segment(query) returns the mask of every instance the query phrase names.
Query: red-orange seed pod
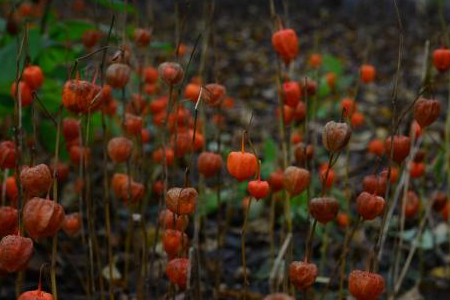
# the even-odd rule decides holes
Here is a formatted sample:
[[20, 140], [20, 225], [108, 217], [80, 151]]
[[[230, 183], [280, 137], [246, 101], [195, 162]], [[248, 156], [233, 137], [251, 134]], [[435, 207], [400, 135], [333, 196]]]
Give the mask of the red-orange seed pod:
[[234, 151], [229, 153], [227, 160], [227, 169], [230, 174], [239, 181], [242, 181], [251, 177], [255, 174], [257, 167], [257, 160], [255, 155], [249, 152], [245, 152], [244, 139], [244, 134], [242, 134], [241, 151]]
[[102, 103], [102, 88], [99, 86], [83, 80], [74, 79], [66, 82], [63, 88], [62, 102], [66, 109], [75, 114], [82, 113], [84, 114], [90, 111], [92, 111], [100, 107]]
[[319, 222], [325, 224], [335, 218], [339, 210], [339, 202], [335, 198], [329, 197], [320, 197], [311, 199], [309, 207], [311, 215]]
[[195, 210], [197, 202], [198, 193], [197, 193], [196, 189], [190, 187], [186, 188], [181, 188], [175, 187], [168, 190], [166, 196], [165, 202], [168, 209], [174, 213], [178, 215], [192, 214]]
[[353, 270], [350, 274], [348, 278], [349, 292], [358, 300], [375, 300], [379, 298], [383, 292], [385, 286], [385, 282], [382, 276], [378, 274], [365, 271], [357, 270]]
[[[399, 164], [408, 156], [410, 151], [411, 141], [409, 137], [401, 135], [395, 135], [393, 141], [393, 155], [392, 159], [397, 163]], [[391, 142], [392, 138], [390, 137], [386, 140], [385, 145], [385, 151], [388, 156], [392, 155], [391, 154]]]
[[414, 118], [420, 126], [422, 128], [430, 125], [436, 121], [439, 116], [441, 108], [440, 102], [438, 100], [434, 99], [419, 98], [414, 105]]
[[286, 64], [288, 64], [298, 56], [299, 48], [299, 43], [297, 35], [294, 30], [290, 29], [282, 29], [272, 34], [272, 44], [275, 50], [281, 57]]
[[178, 85], [182, 80], [184, 76], [184, 72], [183, 69], [180, 64], [179, 64], [175, 62], [165, 62], [161, 64], [160, 64], [158, 68], [158, 72], [160, 77], [166, 84], [171, 85]]
[[31, 258], [33, 251], [33, 241], [29, 238], [24, 237], [16, 235], [9, 235], [2, 238], [0, 242], [0, 269], [5, 270], [10, 273], [24, 270], [27, 266], [28, 263]]
[[283, 177], [284, 172], [280, 169], [279, 170], [272, 172], [269, 177], [269, 184], [272, 191], [275, 192], [279, 191], [284, 188], [283, 181]]
[[44, 80], [44, 76], [42, 71], [40, 67], [31, 65], [25, 68], [22, 75], [23, 80], [27, 83], [31, 90], [36, 90], [41, 87], [42, 84]]
[[166, 229], [164, 233], [163, 240], [163, 244], [164, 250], [170, 259], [172, 259], [178, 256], [184, 251], [187, 249], [188, 245], [188, 238], [186, 234], [178, 230]]
[[132, 153], [133, 149], [133, 142], [127, 138], [123, 137], [115, 137], [110, 140], [107, 147], [108, 154], [112, 161], [116, 163], [119, 163], [124, 162], [129, 159]]
[[12, 141], [4, 141], [0, 143], [0, 167], [3, 169], [11, 169], [15, 167], [16, 160], [16, 156], [15, 145]]
[[450, 49], [444, 48], [436, 49], [433, 53], [433, 63], [435, 67], [439, 72], [443, 73], [450, 69]]
[[283, 88], [284, 104], [294, 108], [296, 107], [300, 100], [302, 92], [299, 83], [295, 81], [287, 81], [283, 83]]
[[[19, 92], [18, 96], [21, 100], [22, 109], [23, 108], [29, 106], [33, 101], [32, 90], [30, 86], [25, 82], [20, 80], [19, 85]], [[16, 85], [15, 81], [12, 85], [10, 93], [12, 98], [16, 100]]]
[[186, 229], [189, 223], [189, 219], [187, 215], [181, 215], [176, 217], [174, 213], [168, 209], [167, 209], [160, 211], [159, 218], [159, 222], [161, 227], [165, 229], [175, 229], [184, 232]]
[[289, 192], [291, 196], [295, 196], [301, 193], [309, 186], [310, 182], [310, 174], [308, 170], [301, 168], [293, 166], [288, 166], [284, 172], [283, 177], [283, 184], [285, 189]]
[[357, 198], [357, 207], [358, 213], [362, 216], [364, 220], [373, 220], [383, 212], [385, 204], [385, 200], [381, 197], [374, 194], [370, 194], [366, 192], [362, 192]]
[[188, 259], [184, 258], [177, 258], [168, 262], [166, 266], [166, 274], [168, 278], [171, 283], [177, 285], [180, 289], [184, 289], [186, 287], [188, 271], [190, 267], [190, 263]]
[[203, 152], [199, 155], [198, 160], [198, 167], [199, 173], [208, 178], [213, 176], [218, 173], [221, 169], [223, 163], [221, 155], [216, 153], [210, 152]]
[[66, 234], [72, 237], [76, 236], [80, 231], [81, 229], [82, 222], [81, 215], [78, 213], [73, 213], [71, 214], [65, 215], [65, 217], [63, 223], [62, 228]]
[[362, 82], [367, 83], [365, 84], [370, 83], [374, 81], [376, 75], [376, 71], [375, 67], [369, 64], [365, 64], [361, 66], [360, 70], [360, 74]]
[[148, 46], [150, 42], [151, 36], [150, 31], [146, 29], [140, 28], [136, 28], [133, 33], [133, 38], [134, 42], [136, 45], [141, 47]]
[[4, 206], [0, 207], [0, 237], [16, 233], [19, 224], [18, 223], [18, 213], [17, 209], [14, 208], [9, 206]]
[[295, 261], [290, 264], [289, 269], [289, 278], [292, 284], [299, 290], [303, 290], [308, 288], [313, 285], [316, 278], [318, 274], [318, 269], [315, 264], [302, 261]]
[[59, 230], [62, 227], [65, 215], [63, 207], [51, 200], [44, 199], [35, 197], [27, 202], [23, 209], [23, 216], [24, 226], [27, 232], [31, 237], [36, 238], [51, 237], [55, 235]]
[[33, 167], [24, 167], [20, 175], [20, 180], [22, 184], [24, 190], [28, 196], [39, 196], [44, 194], [48, 192], [51, 186], [52, 182], [52, 175], [50, 170], [48, 166], [44, 164], [40, 164]]

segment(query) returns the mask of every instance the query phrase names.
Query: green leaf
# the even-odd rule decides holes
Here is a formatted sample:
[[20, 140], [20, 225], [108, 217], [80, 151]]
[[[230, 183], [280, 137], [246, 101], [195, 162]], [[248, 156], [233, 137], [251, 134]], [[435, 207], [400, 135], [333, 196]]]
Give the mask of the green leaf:
[[92, 24], [84, 21], [74, 20], [69, 20], [65, 22], [55, 23], [55, 25], [51, 27], [50, 33], [50, 37], [56, 41], [61, 42], [72, 41], [76, 41], [80, 40], [82, 36], [85, 31], [91, 29], [95, 29], [95, 26]]
[[110, 9], [121, 12], [136, 13], [136, 11], [133, 5], [124, 3], [124, 2], [116, 0], [93, 0], [93, 1]]
[[326, 53], [323, 57], [323, 68], [327, 73], [330, 72], [334, 73], [339, 76], [340, 75], [343, 73], [342, 63], [341, 62], [337, 57], [327, 54]]
[[157, 50], [162, 50], [168, 52], [173, 52], [175, 50], [173, 45], [168, 43], [161, 42], [155, 41], [150, 44], [150, 48]]
[[263, 147], [263, 151], [264, 161], [267, 162], [275, 162], [277, 158], [277, 146], [274, 140], [270, 137], [266, 137], [266, 138], [264, 141]]

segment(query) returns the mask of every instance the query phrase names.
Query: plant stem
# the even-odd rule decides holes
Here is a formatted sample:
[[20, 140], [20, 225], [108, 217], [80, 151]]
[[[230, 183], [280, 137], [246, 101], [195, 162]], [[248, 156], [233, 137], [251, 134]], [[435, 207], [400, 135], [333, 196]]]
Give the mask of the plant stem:
[[241, 256], [242, 260], [243, 276], [243, 292], [242, 296], [244, 300], [247, 298], [247, 294], [248, 288], [249, 283], [247, 279], [246, 255], [245, 244], [245, 240], [247, 225], [248, 218], [251, 205], [253, 197], [250, 197], [249, 200], [248, 204], [246, 208], [244, 220], [241, 232]]

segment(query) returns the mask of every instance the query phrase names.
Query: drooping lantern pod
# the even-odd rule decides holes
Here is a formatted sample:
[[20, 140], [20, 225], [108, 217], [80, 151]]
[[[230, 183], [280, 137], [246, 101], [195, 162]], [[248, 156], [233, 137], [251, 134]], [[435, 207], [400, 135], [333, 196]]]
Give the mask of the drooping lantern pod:
[[166, 229], [164, 233], [163, 240], [163, 244], [164, 250], [170, 259], [176, 258], [178, 256], [188, 248], [188, 242], [189, 242], [187, 234], [183, 232], [176, 230], [170, 229]]
[[385, 284], [384, 278], [378, 274], [366, 271], [358, 270], [353, 270], [348, 277], [348, 282], [349, 290], [352, 296], [359, 300], [374, 300], [379, 299], [384, 290]]
[[142, 95], [134, 93], [131, 96], [131, 101], [128, 101], [127, 105], [126, 106], [126, 112], [138, 115], [142, 115], [147, 105], [147, 102]]
[[410, 172], [410, 177], [413, 178], [418, 178], [425, 174], [426, 168], [425, 164], [422, 162], [414, 162], [414, 161], [409, 164]]
[[390, 137], [386, 140], [385, 145], [385, 152], [388, 157], [391, 155], [391, 144], [393, 144], [392, 154], [392, 158], [397, 164], [401, 164], [404, 159], [409, 155], [411, 144], [411, 140], [409, 137], [401, 135], [395, 135], [392, 143], [392, 137]]
[[293, 108], [297, 108], [296, 107], [300, 100], [302, 93], [302, 91], [299, 83], [295, 81], [287, 81], [282, 84], [283, 91], [282, 95], [283, 93], [284, 104]]
[[259, 161], [258, 166], [258, 175], [256, 180], [249, 181], [248, 184], [247, 189], [250, 195], [254, 197], [257, 200], [264, 198], [269, 194], [270, 190], [269, 182], [267, 181], [261, 180], [261, 173], [260, 175], [261, 169], [261, 164]]
[[136, 182], [126, 174], [119, 173], [115, 173], [112, 179], [111, 184], [113, 190], [117, 198], [123, 200], [127, 204], [134, 204], [140, 201], [144, 197], [145, 191], [143, 184]]
[[319, 179], [324, 189], [330, 189], [333, 185], [335, 177], [335, 172], [330, 166], [330, 169], [327, 163], [324, 164], [322, 164], [319, 169]]
[[306, 169], [293, 166], [288, 166], [284, 172], [283, 177], [283, 185], [286, 190], [291, 196], [295, 196], [301, 193], [309, 186], [310, 182], [310, 172]]
[[97, 109], [101, 106], [102, 98], [102, 88], [99, 86], [94, 84], [87, 81], [76, 78], [77, 79], [68, 80], [63, 87], [62, 102], [65, 108], [71, 112], [77, 114], [81, 113], [84, 114]]
[[11, 176], [6, 179], [6, 195], [7, 197], [10, 201], [12, 206], [16, 206], [18, 197], [18, 187], [17, 185], [15, 176]]
[[63, 119], [62, 130], [64, 138], [67, 141], [71, 141], [77, 139], [79, 139], [81, 132], [81, 128], [80, 121], [73, 118], [71, 118], [67, 117]]
[[77, 213], [66, 214], [62, 225], [63, 232], [64, 231], [68, 236], [73, 237], [75, 236], [80, 232], [82, 224], [81, 214]]
[[298, 132], [294, 132], [291, 134], [291, 138], [290, 140], [293, 145], [297, 145], [303, 141], [303, 136]]
[[53, 237], [59, 230], [62, 227], [65, 215], [63, 207], [51, 200], [44, 199], [35, 197], [28, 201], [23, 208], [23, 219], [25, 228], [30, 237], [35, 238]]
[[289, 267], [289, 278], [292, 284], [299, 290], [305, 290], [313, 285], [318, 274], [318, 270], [317, 266], [313, 263], [309, 263], [305, 261], [293, 261]]
[[[15, 100], [17, 98], [21, 99], [21, 104], [22, 108], [28, 107], [33, 101], [32, 89], [31, 88], [26, 82], [20, 80], [19, 85], [19, 91], [17, 91], [15, 82], [12, 84], [10, 93], [12, 98]], [[18, 94], [18, 95], [15, 94], [19, 93]]]
[[22, 74], [22, 78], [25, 83], [27, 83], [31, 90], [36, 90], [40, 88], [44, 80], [44, 76], [42, 71], [40, 67], [35, 65], [28, 65], [24, 70]]
[[222, 156], [220, 154], [212, 152], [206, 152], [206, 151], [201, 153], [198, 157], [198, 169], [200, 174], [207, 178], [211, 177], [218, 173], [221, 169], [223, 164]]
[[111, 86], [112, 88], [117, 89], [122, 89], [128, 82], [130, 78], [131, 70], [129, 66], [127, 64], [123, 63], [114, 63], [107, 67], [105, 75], [107, 84]]
[[15, 146], [14, 142], [10, 141], [4, 141], [0, 143], [0, 167], [3, 169], [12, 169], [15, 167], [16, 159], [16, 155]]
[[407, 202], [404, 205], [404, 209], [405, 217], [409, 219], [415, 217], [419, 211], [420, 207], [420, 203], [418, 195], [413, 191], [408, 191], [408, 192], [406, 196], [407, 197], [402, 200]]
[[309, 161], [313, 158], [314, 154], [314, 146], [310, 144], [306, 146], [306, 150], [304, 143], [297, 145], [294, 150], [294, 154], [296, 162], [301, 165], [305, 164], [306, 161]]
[[184, 289], [185, 288], [187, 283], [188, 271], [190, 267], [190, 263], [188, 259], [184, 258], [175, 258], [168, 262], [166, 266], [166, 274], [168, 278], [171, 283], [177, 285], [180, 289]]
[[367, 84], [373, 82], [375, 78], [376, 74], [376, 70], [374, 66], [369, 64], [363, 64], [360, 68], [360, 77], [362, 81], [362, 82]]
[[179, 64], [175, 62], [165, 62], [161, 64], [160, 64], [158, 68], [158, 72], [161, 79], [168, 85], [177, 85], [181, 83], [183, 79], [184, 75], [184, 73], [183, 69], [180, 64]]
[[282, 29], [275, 32], [272, 36], [272, 44], [275, 50], [282, 59], [286, 65], [292, 61], [298, 56], [299, 48], [299, 43], [297, 35], [293, 29]]
[[312, 216], [319, 222], [323, 224], [327, 223], [335, 218], [339, 210], [339, 202], [335, 198], [331, 197], [318, 197], [310, 200], [309, 209]]
[[434, 50], [433, 55], [433, 63], [436, 69], [441, 73], [443, 73], [450, 69], [450, 49], [443, 47], [442, 48]]
[[272, 172], [269, 176], [269, 177], [268, 181], [271, 189], [274, 193], [279, 191], [283, 189], [284, 188], [283, 181], [283, 176], [284, 172], [280, 169], [279, 170]]
[[357, 198], [357, 206], [358, 214], [362, 216], [364, 220], [373, 220], [383, 212], [385, 205], [385, 201], [382, 197], [375, 194], [370, 194], [366, 192], [362, 192]]
[[49, 167], [44, 164], [40, 164], [33, 167], [24, 167], [20, 174], [20, 180], [22, 184], [24, 190], [29, 197], [37, 196], [41, 196], [49, 191], [52, 184], [53, 178], [52, 174]]
[[148, 106], [149, 111], [153, 114], [157, 114], [163, 112], [165, 112], [166, 109], [168, 104], [168, 98], [167, 96], [163, 96], [149, 102]]
[[365, 121], [365, 119], [364, 114], [363, 114], [360, 112], [356, 112], [351, 116], [350, 123], [353, 128], [358, 128], [364, 125]]
[[341, 212], [340, 214], [339, 212], [336, 218], [336, 221], [337, 225], [341, 228], [345, 228], [349, 226], [350, 224], [350, 218], [348, 214], [344, 212]]
[[438, 212], [442, 210], [445, 206], [447, 202], [447, 196], [445, 192], [441, 192], [439, 191], [434, 193], [433, 192], [432, 199], [433, 203], [432, 206], [433, 210]]
[[148, 46], [150, 42], [151, 36], [151, 34], [149, 30], [142, 28], [135, 28], [133, 34], [133, 40], [136, 45], [136, 46], [143, 47]]
[[368, 145], [368, 152], [375, 155], [380, 156], [382, 156], [384, 152], [385, 148], [384, 147], [383, 141], [379, 139], [375, 139], [371, 141], [370, 141]]
[[363, 190], [368, 193], [371, 194], [375, 194], [383, 197], [385, 194], [387, 183], [387, 181], [385, 177], [374, 175], [368, 175], [363, 178]]
[[350, 139], [352, 133], [350, 128], [347, 123], [330, 121], [324, 127], [322, 134], [322, 141], [324, 148], [328, 151], [332, 153], [337, 153], [341, 151], [348, 143]]
[[379, 175], [387, 180], [388, 176], [389, 174], [390, 176], [390, 183], [392, 184], [396, 182], [398, 180], [399, 176], [399, 171], [398, 167], [392, 166], [391, 165], [390, 171], [390, 173], [388, 168], [384, 170]]
[[[159, 148], [154, 151], [153, 150], [152, 156], [153, 160], [158, 163], [164, 164], [164, 159], [166, 163], [169, 166], [173, 164], [175, 156], [173, 149], [169, 148], [164, 148], [166, 149], [160, 148]], [[165, 159], [164, 157], [165, 155]]]
[[215, 83], [211, 83], [206, 85], [203, 92], [202, 93], [202, 97], [206, 104], [207, 104], [212, 107], [214, 107], [220, 105], [225, 98], [226, 94], [226, 89], [223, 85]]
[[[68, 178], [70, 171], [70, 166], [69, 164], [64, 162], [58, 161], [57, 165], [56, 166], [56, 176], [58, 183], [60, 183], [65, 182]], [[53, 174], [55, 173], [55, 164], [53, 160], [49, 165], [49, 167], [52, 175]]]
[[181, 188], [177, 187], [173, 187], [167, 191], [165, 202], [168, 209], [174, 213], [178, 215], [182, 215], [191, 214], [195, 211], [195, 206], [196, 208], [198, 194], [196, 190], [191, 187]]
[[306, 106], [304, 102], [303, 101], [299, 101], [296, 106], [294, 110], [293, 117], [295, 121], [301, 122], [305, 119], [306, 113]]
[[343, 112], [343, 117], [351, 117], [357, 110], [358, 105], [356, 101], [350, 98], [343, 98], [341, 102], [341, 108]]
[[176, 137], [174, 134], [173, 138], [172, 143], [174, 146], [175, 151], [175, 155], [180, 158], [187, 154], [188, 153], [192, 152], [192, 137], [186, 132], [181, 132], [176, 135]]
[[14, 208], [9, 206], [3, 206], [1, 207], [0, 208], [0, 237], [16, 233], [18, 228], [18, 213], [17, 209]]
[[439, 101], [435, 99], [427, 99], [422, 97], [417, 100], [414, 105], [414, 118], [420, 126], [422, 128], [430, 125], [436, 121], [439, 116], [440, 112], [441, 106]]
[[149, 66], [144, 68], [143, 73], [144, 79], [147, 84], [153, 84], [157, 82], [158, 78], [158, 71], [156, 68]]
[[245, 180], [255, 175], [258, 163], [255, 155], [251, 153], [245, 151], [244, 138], [245, 134], [243, 131], [242, 135], [241, 146], [241, 151], [234, 151], [229, 153], [227, 160], [227, 169], [230, 174], [239, 181]]
[[143, 121], [142, 117], [134, 115], [135, 114], [126, 113], [125, 116], [124, 125], [126, 132], [130, 135], [131, 135], [135, 136], [140, 134], [143, 127]]
[[82, 36], [82, 41], [84, 45], [88, 50], [95, 46], [100, 40], [102, 36], [102, 32], [98, 30], [94, 29], [85, 30]]
[[312, 53], [309, 58], [308, 62], [309, 66], [315, 69], [319, 68], [322, 64], [322, 56], [318, 53]]
[[42, 279], [42, 273], [44, 264], [43, 266], [42, 264], [40, 271], [39, 281], [38, 288], [35, 290], [27, 291], [21, 294], [17, 300], [52, 300], [54, 299], [52, 294], [42, 291], [42, 283], [41, 285]]
[[332, 72], [329, 72], [325, 74], [325, 77], [326, 83], [329, 89], [332, 91], [335, 89], [337, 80], [337, 76], [336, 74]]
[[70, 147], [69, 151], [69, 155], [70, 159], [73, 164], [78, 166], [81, 163], [89, 163], [91, 159], [91, 150], [89, 147], [85, 147], [76, 145]]
[[185, 88], [184, 96], [188, 99], [195, 103], [196, 103], [200, 94], [200, 92], [201, 86], [195, 83], [188, 83]]
[[119, 163], [127, 161], [130, 157], [132, 153], [133, 149], [133, 142], [127, 138], [125, 137], [116, 137], [111, 139], [108, 143], [107, 150], [109, 156], [114, 163]]
[[158, 218], [160, 226], [165, 229], [173, 229], [184, 232], [186, 229], [189, 223], [189, 219], [187, 215], [182, 215], [176, 216], [173, 212], [168, 209], [163, 209], [159, 214], [159, 218]]
[[0, 244], [0, 269], [4, 270], [11, 273], [21, 271], [26, 268], [28, 263], [31, 258], [33, 251], [33, 242], [30, 238], [24, 237], [17, 235], [7, 235], [1, 239]]

